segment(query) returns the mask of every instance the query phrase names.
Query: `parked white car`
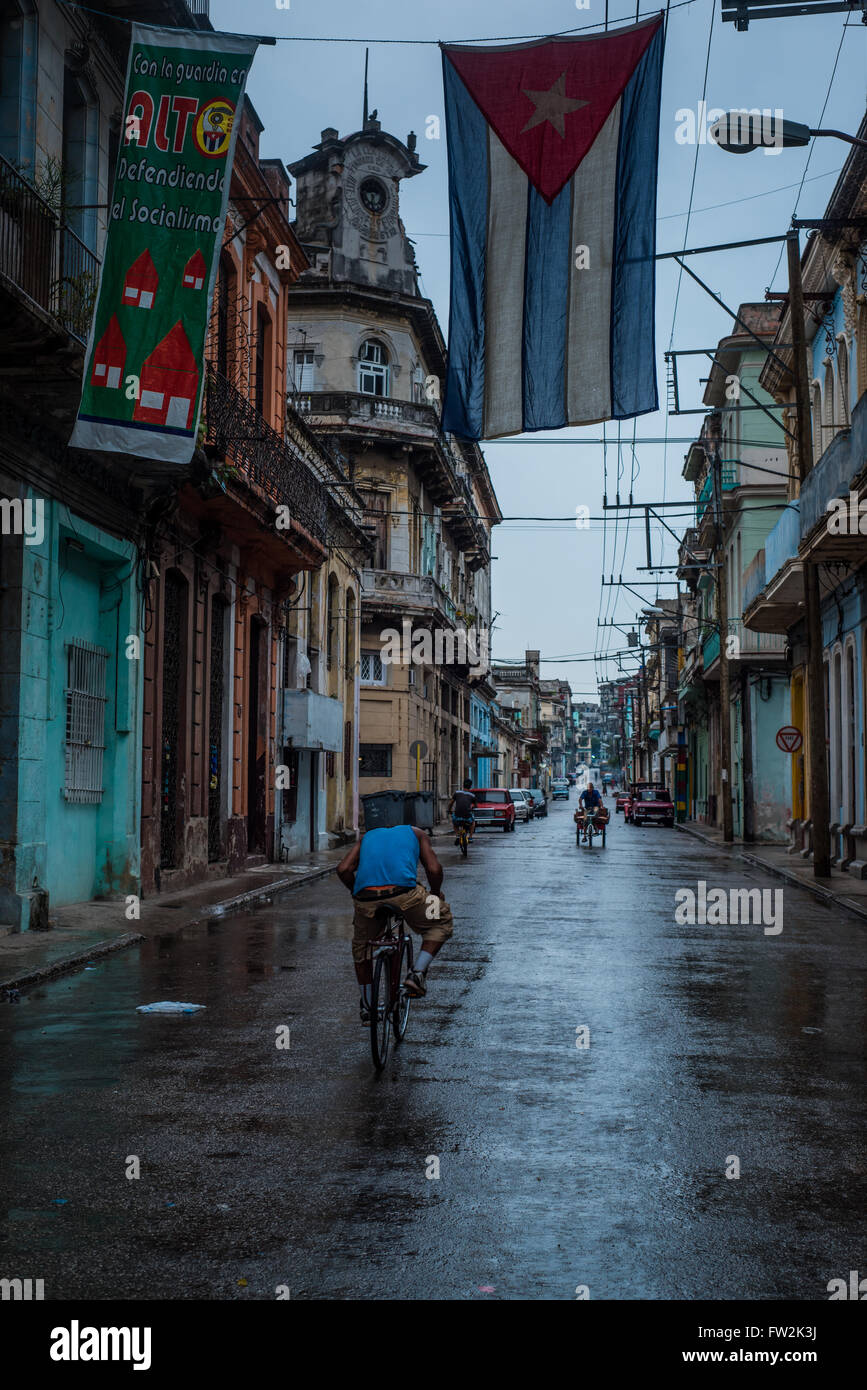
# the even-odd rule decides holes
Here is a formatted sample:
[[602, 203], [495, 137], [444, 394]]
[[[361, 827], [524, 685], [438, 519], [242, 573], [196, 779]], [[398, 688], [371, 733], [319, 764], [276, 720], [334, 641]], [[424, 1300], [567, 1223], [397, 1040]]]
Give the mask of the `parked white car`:
[[533, 814], [531, 799], [526, 791], [520, 788], [510, 788], [509, 795], [515, 807], [516, 821], [520, 820], [527, 822], [532, 818]]

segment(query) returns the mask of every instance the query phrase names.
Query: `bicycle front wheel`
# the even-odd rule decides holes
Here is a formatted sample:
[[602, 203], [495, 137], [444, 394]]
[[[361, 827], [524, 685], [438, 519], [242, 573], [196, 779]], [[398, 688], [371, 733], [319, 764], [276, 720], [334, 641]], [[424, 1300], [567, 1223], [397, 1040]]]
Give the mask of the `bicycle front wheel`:
[[413, 969], [413, 945], [410, 937], [404, 936], [398, 964], [397, 983], [398, 992], [394, 1007], [394, 1034], [395, 1044], [399, 1044], [405, 1035], [408, 1021], [412, 996], [401, 985], [408, 972]]
[[391, 1013], [391, 990], [390, 986], [392, 961], [389, 953], [383, 953], [377, 957], [371, 993], [371, 1015], [370, 1028], [372, 1059], [377, 1071], [382, 1071], [386, 1064], [389, 1054], [392, 1024]]

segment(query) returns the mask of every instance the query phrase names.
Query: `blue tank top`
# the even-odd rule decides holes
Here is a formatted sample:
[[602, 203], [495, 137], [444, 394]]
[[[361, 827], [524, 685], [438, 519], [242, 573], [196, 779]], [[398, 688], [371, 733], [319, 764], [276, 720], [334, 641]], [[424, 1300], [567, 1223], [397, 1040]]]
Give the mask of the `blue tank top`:
[[352, 892], [358, 894], [363, 888], [393, 884], [404, 890], [416, 887], [419, 856], [419, 842], [411, 825], [374, 829], [365, 833], [360, 843], [360, 858]]

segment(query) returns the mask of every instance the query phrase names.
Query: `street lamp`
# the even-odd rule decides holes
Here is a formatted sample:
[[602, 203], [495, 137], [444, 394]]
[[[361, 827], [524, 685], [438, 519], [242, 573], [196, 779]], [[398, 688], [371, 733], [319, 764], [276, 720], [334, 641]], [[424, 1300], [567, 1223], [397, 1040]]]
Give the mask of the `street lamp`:
[[[818, 565], [805, 559], [802, 563], [807, 654], [808, 728], [807, 747], [810, 764], [810, 817], [812, 828], [814, 877], [830, 877], [830, 818], [825, 726], [825, 702], [822, 625]], [[798, 230], [793, 227], [786, 236], [795, 402], [799, 484], [803, 484], [813, 465], [811, 410], [807, 372], [807, 350]], [[814, 136], [831, 136], [867, 150], [867, 140], [834, 130], [816, 130], [766, 113], [730, 111], [711, 127], [710, 136], [726, 152], [745, 153], [760, 147], [804, 146]]]
[[784, 119], [768, 110], [764, 112], [740, 110], [734, 110], [726, 113], [709, 128], [710, 138], [726, 152], [739, 154], [748, 153], [760, 148], [783, 148], [802, 147], [808, 145], [811, 138], [818, 137], [838, 138], [858, 147], [867, 148], [867, 140], [833, 129], [815, 129], [794, 121]]

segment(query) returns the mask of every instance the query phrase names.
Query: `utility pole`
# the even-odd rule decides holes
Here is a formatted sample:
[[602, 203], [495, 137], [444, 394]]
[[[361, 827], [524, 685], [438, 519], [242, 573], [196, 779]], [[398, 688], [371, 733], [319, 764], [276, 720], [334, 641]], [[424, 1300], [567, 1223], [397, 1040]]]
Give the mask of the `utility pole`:
[[744, 794], [743, 811], [743, 839], [751, 843], [755, 838], [755, 818], [752, 729], [751, 688], [749, 671], [744, 667], [740, 672]]
[[723, 838], [726, 843], [733, 843], [733, 824], [731, 790], [731, 753], [730, 678], [728, 648], [728, 618], [727, 565], [725, 559], [722, 499], [722, 466], [718, 438], [714, 435], [711, 459], [712, 481], [715, 511], [718, 611], [720, 634], [720, 744], [721, 751], [720, 790], [722, 805]]
[[[808, 700], [807, 745], [810, 772], [809, 787], [809, 814], [812, 825], [813, 869], [815, 877], [830, 877], [830, 827], [827, 758], [826, 752], [823, 643], [818, 568], [815, 563], [803, 560], [803, 569], [807, 662], [806, 667]], [[802, 486], [813, 465], [809, 391], [807, 375], [803, 290], [801, 276], [799, 234], [794, 228], [787, 237], [790, 313], [793, 351], [799, 481]]]

